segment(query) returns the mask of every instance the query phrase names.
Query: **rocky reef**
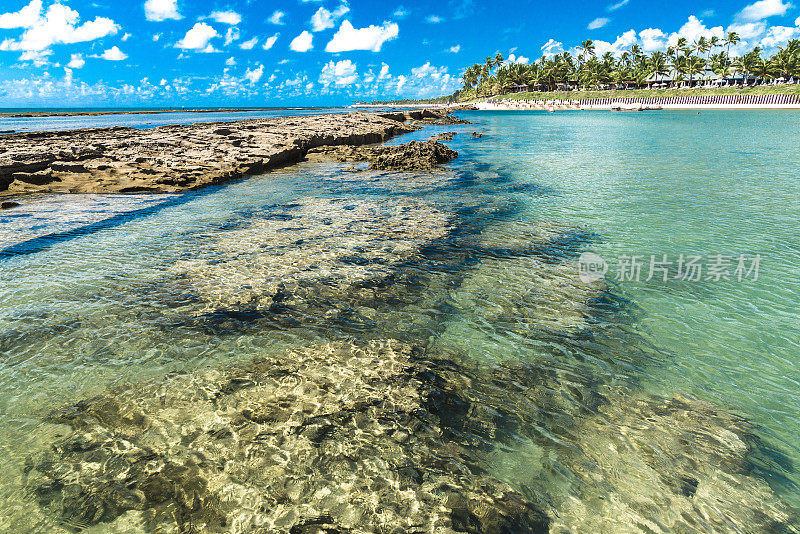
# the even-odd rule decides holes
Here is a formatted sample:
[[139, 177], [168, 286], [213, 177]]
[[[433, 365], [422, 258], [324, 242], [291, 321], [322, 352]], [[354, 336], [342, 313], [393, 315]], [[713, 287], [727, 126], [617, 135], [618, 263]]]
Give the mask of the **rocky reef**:
[[[299, 162], [311, 149], [323, 146], [374, 144], [420, 128], [402, 121], [375, 114], [351, 113], [351, 114], [242, 120], [237, 122], [166, 126], [141, 130], [121, 127], [76, 130], [59, 132], [21, 133], [5, 135], [0, 150], [0, 194], [8, 195], [37, 192], [58, 192], [77, 193], [176, 192], [196, 189], [263, 172], [274, 167]], [[444, 116], [444, 112], [430, 112], [434, 116]]]
[[171, 375], [165, 379], [122, 388], [53, 412], [46, 421], [62, 435], [50, 449], [29, 457], [26, 469], [27, 489], [54, 520], [79, 529], [104, 522], [110, 530], [174, 532], [587, 532], [793, 532], [793, 516], [764, 481], [749, 472], [754, 439], [745, 420], [685, 396], [663, 399], [618, 388], [599, 388], [597, 383], [538, 365], [506, 363], [483, 369], [452, 354], [432, 352], [390, 339], [367, 342], [335, 342], [304, 348], [232, 368]]
[[365, 344], [335, 343], [290, 352], [282, 357], [257, 360], [248, 366], [169, 377], [165, 380], [114, 391], [53, 413], [47, 422], [63, 426], [66, 436], [49, 451], [28, 461], [27, 484], [41, 505], [59, 521], [80, 528], [104, 522], [127, 531], [190, 532], [547, 532], [548, 518], [534, 504], [506, 484], [470, 466], [472, 453], [461, 444], [442, 439], [441, 421], [431, 384], [416, 377], [426, 371], [418, 365], [414, 347], [391, 341]]
[[337, 198], [307, 198], [286, 206], [239, 228], [222, 231], [213, 240], [207, 240], [193, 257], [179, 260], [171, 271], [189, 284], [186, 292], [197, 296], [205, 305], [203, 309], [210, 312], [231, 311], [256, 311], [301, 316], [304, 321], [333, 319], [346, 309], [372, 316], [375, 312], [357, 305], [343, 306], [344, 299], [365, 302], [398, 297], [385, 287], [396, 277], [399, 265], [420, 259], [420, 248], [450, 232], [452, 214], [422, 200], [407, 199], [380, 203], [375, 201]]
[[424, 142], [415, 141], [395, 146], [363, 147], [344, 146], [332, 147], [321, 147], [309, 151], [308, 157], [313, 160], [330, 160], [342, 162], [368, 162], [370, 170], [423, 171], [428, 171], [457, 157], [458, 153], [436, 140], [429, 140]]

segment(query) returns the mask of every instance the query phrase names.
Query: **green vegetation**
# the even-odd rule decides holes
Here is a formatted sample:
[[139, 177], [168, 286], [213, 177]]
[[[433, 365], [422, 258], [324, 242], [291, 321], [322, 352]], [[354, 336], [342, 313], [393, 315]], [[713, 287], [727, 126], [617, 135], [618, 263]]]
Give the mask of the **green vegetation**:
[[[779, 94], [800, 95], [800, 84], [787, 85], [744, 87], [712, 88], [708, 89], [700, 88], [676, 88], [654, 89], [604, 90], [570, 91], [530, 92], [513, 93], [493, 96], [494, 99], [520, 100], [574, 100], [604, 98], [632, 98], [665, 97], [711, 96], [724, 95], [768, 95]], [[477, 98], [475, 97], [470, 98], [465, 93], [463, 102]]]
[[[617, 57], [608, 52], [600, 58], [596, 57], [594, 43], [590, 40], [583, 41], [576, 58], [567, 51], [552, 57], [544, 57], [530, 65], [506, 63], [500, 54], [486, 59], [484, 63], [471, 65], [462, 76], [463, 88], [458, 94], [458, 99], [463, 101], [479, 97], [492, 97], [505, 94], [522, 87], [551, 95], [563, 89], [568, 98], [579, 98], [573, 90], [579, 88], [588, 94], [591, 90], [612, 89], [619, 90], [640, 89], [655, 85], [664, 86], [672, 90], [687, 87], [704, 95], [711, 94], [704, 89], [697, 88], [695, 84], [704, 84], [712, 75], [732, 82], [736, 79], [741, 86], [761, 84], [780, 78], [800, 78], [800, 40], [794, 39], [772, 56], [762, 58], [762, 50], [757, 47], [740, 57], [731, 58], [729, 48], [741, 40], [734, 31], [724, 39], [702, 37], [690, 45], [684, 37], [665, 52], [657, 51], [649, 55], [643, 53], [639, 44]], [[658, 96], [648, 90], [646, 96]], [[613, 96], [621, 96], [615, 90]]]

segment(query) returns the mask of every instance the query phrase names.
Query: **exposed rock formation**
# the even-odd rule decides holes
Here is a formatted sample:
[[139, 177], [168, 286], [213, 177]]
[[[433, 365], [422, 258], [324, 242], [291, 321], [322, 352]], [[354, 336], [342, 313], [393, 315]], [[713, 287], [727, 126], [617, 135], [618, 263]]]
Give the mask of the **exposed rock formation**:
[[376, 170], [394, 170], [409, 171], [430, 170], [457, 157], [459, 153], [436, 141], [431, 140], [423, 142], [413, 141], [409, 143], [395, 146], [363, 147], [342, 146], [338, 147], [322, 147], [309, 151], [309, 157], [313, 159], [329, 159], [341, 162], [369, 162], [369, 169]]
[[375, 144], [419, 128], [375, 114], [353, 113], [345, 115], [334, 115], [243, 120], [238, 122], [167, 126], [150, 129], [112, 128], [4, 135], [0, 150], [0, 192], [11, 194], [34, 192], [176, 192], [195, 189], [266, 171], [271, 168], [300, 161], [310, 149], [322, 146]]

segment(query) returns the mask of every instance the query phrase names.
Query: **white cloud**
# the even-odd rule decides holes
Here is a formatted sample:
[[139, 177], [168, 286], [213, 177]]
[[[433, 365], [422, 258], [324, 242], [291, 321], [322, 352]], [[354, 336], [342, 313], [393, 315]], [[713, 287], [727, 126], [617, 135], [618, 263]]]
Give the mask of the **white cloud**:
[[275, 34], [267, 39], [263, 45], [262, 47], [265, 51], [271, 49], [277, 40], [279, 36], [279, 34]]
[[32, 0], [27, 6], [23, 7], [20, 11], [16, 12], [7, 13], [0, 15], [0, 29], [29, 28], [34, 26], [39, 20], [42, 9], [42, 0]]
[[552, 38], [540, 48], [544, 56], [549, 57], [562, 53], [564, 50], [562, 42], [556, 40]]
[[275, 10], [268, 20], [268, 22], [277, 25], [283, 25], [284, 23], [283, 19], [285, 15], [285, 13], [279, 10]]
[[356, 82], [358, 78], [356, 70], [356, 65], [349, 60], [342, 60], [335, 63], [332, 60], [324, 66], [318, 79], [319, 83], [326, 87], [333, 85], [337, 87], [342, 87], [350, 85]]
[[321, 6], [311, 18], [312, 31], [317, 32], [334, 27], [336, 21], [350, 11], [349, 6], [345, 3], [343, 3], [332, 12]]
[[176, 43], [175, 47], [187, 50], [194, 50], [211, 51], [209, 41], [214, 38], [219, 37], [219, 35], [215, 29], [204, 22], [198, 22], [188, 31], [183, 39]]
[[81, 54], [72, 54], [70, 61], [66, 66], [72, 69], [78, 69], [82, 68], [85, 64], [85, 60]]
[[508, 56], [505, 63], [512, 64], [529, 64], [530, 58], [522, 56], [517, 56], [513, 53]]
[[258, 37], [254, 37], [251, 39], [243, 42], [239, 45], [240, 49], [246, 50], [250, 50], [254, 48], [258, 42]]
[[623, 7], [628, 4], [630, 0], [621, 0], [607, 7], [608, 11], [615, 11]]
[[255, 84], [260, 80], [263, 75], [264, 71], [264, 66], [259, 64], [259, 67], [254, 70], [248, 68], [244, 76], [251, 84]]
[[144, 5], [145, 15], [146, 19], [152, 21], [163, 21], [169, 19], [178, 20], [182, 18], [177, 9], [177, 0], [147, 0]]
[[641, 41], [643, 50], [644, 52], [649, 53], [659, 50], [665, 49], [667, 35], [662, 30], [655, 28], [648, 28], [639, 32], [639, 37]]
[[447, 50], [451, 53], [452, 53], [456, 54], [460, 52], [461, 47], [460, 45], [456, 45], [451, 47]]
[[153, 42], [156, 42], [160, 40], [162, 34], [154, 34], [152, 37]]
[[207, 17], [217, 22], [233, 26], [237, 25], [241, 22], [242, 18], [240, 14], [231, 10], [227, 11], [214, 11]]
[[415, 78], [423, 78], [430, 77], [434, 79], [438, 79], [447, 74], [447, 67], [437, 67], [433, 66], [430, 62], [426, 62], [425, 64], [421, 66], [416, 68], [412, 68], [411, 74]]
[[741, 39], [747, 40], [756, 39], [765, 33], [767, 26], [765, 21], [757, 21], [759, 22], [736, 23], [730, 25], [727, 30], [730, 32], [736, 32]]
[[783, 16], [793, 4], [783, 2], [783, 0], [760, 0], [743, 8], [736, 16], [737, 20], [748, 22], [753, 22], [762, 20], [777, 15]]
[[410, 14], [410, 11], [403, 6], [402, 5], [397, 8], [393, 14], [393, 17], [400, 19], [402, 19], [406, 17]]
[[795, 21], [795, 25], [799, 27], [800, 27], [800, 17], [798, 17]]
[[234, 41], [238, 40], [240, 37], [240, 33], [238, 29], [232, 27], [227, 30], [224, 45], [227, 46]]
[[128, 33], [126, 33], [122, 36], [121, 41], [126, 42], [131, 36], [132, 38], [132, 34]]
[[371, 25], [365, 28], [355, 29], [349, 21], [345, 20], [341, 24], [339, 29], [327, 45], [325, 51], [335, 53], [356, 50], [370, 50], [378, 53], [385, 42], [396, 38], [399, 33], [399, 26], [395, 23], [386, 22], [381, 26]]
[[595, 54], [599, 57], [610, 51], [615, 56], [619, 56], [637, 42], [637, 35], [635, 30], [629, 30], [617, 37], [614, 43], [609, 43], [605, 41], [598, 40], [594, 41], [595, 47]]
[[44, 50], [42, 51], [26, 51], [22, 53], [19, 59], [22, 62], [32, 62], [34, 66], [39, 67], [44, 66], [48, 64], [47, 58], [54, 53], [50, 50]]
[[128, 56], [120, 50], [116, 45], [111, 48], [106, 50], [99, 56], [94, 56], [105, 60], [112, 61], [120, 61], [124, 60], [128, 58]]
[[725, 35], [722, 25], [710, 28], [706, 27], [703, 22], [693, 15], [691, 15], [683, 26], [676, 32], [671, 34], [668, 39], [669, 46], [675, 46], [679, 38], [684, 37], [690, 43], [695, 41], [704, 36], [708, 38], [714, 36], [723, 39]]
[[309, 32], [304, 30], [304, 31], [292, 40], [289, 47], [291, 51], [300, 52], [307, 52], [313, 48], [312, 39], [313, 41], [313, 35]]
[[610, 22], [609, 18], [600, 17], [593, 20], [588, 24], [587, 29], [592, 30], [601, 28], [605, 26]]
[[428, 23], [433, 24], [437, 24], [443, 22], [443, 18], [437, 15], [430, 15], [425, 18], [425, 22]]
[[759, 45], [766, 49], [772, 49], [786, 45], [787, 42], [800, 34], [800, 28], [794, 27], [774, 26], [769, 28], [765, 37], [760, 41]]
[[225, 63], [228, 66], [234, 66], [236, 65], [236, 61], [234, 57], [231, 57], [227, 59]]
[[389, 71], [389, 65], [385, 63], [382, 63], [382, 67], [378, 78], [380, 80], [385, 80], [389, 78], [390, 78]]
[[113, 20], [103, 17], [97, 17], [92, 21], [86, 22], [78, 26], [80, 19], [79, 13], [67, 6], [57, 3], [50, 5], [45, 14], [42, 15], [42, 0], [32, 0], [30, 4], [19, 11], [0, 15], [0, 28], [8, 29], [21, 28], [26, 29], [19, 40], [6, 39], [0, 45], [0, 50], [43, 51], [54, 44], [70, 44], [95, 40], [118, 32], [119, 27]]

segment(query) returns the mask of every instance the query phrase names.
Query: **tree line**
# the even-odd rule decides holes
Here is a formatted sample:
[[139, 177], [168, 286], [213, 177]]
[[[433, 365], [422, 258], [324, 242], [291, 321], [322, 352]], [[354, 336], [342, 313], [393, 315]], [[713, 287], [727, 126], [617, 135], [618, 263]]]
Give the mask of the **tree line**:
[[647, 55], [637, 43], [617, 57], [609, 51], [598, 58], [593, 40], [583, 41], [576, 55], [565, 52], [548, 57], [544, 56], [532, 64], [507, 63], [501, 54], [486, 58], [485, 62], [468, 67], [462, 77], [463, 92], [475, 92], [476, 96], [489, 96], [506, 93], [516, 86], [525, 86], [534, 91], [553, 91], [561, 89], [589, 88], [598, 89], [604, 86], [615, 86], [621, 88], [642, 87], [661, 82], [670, 87], [694, 84], [707, 78], [709, 71], [724, 79], [735, 79], [743, 85], [752, 80], [756, 83], [763, 83], [780, 78], [787, 80], [800, 78], [800, 40], [793, 39], [771, 56], [764, 57], [762, 49], [758, 47], [738, 57], [730, 57], [730, 48], [742, 39], [734, 32], [729, 32], [725, 38], [713, 37], [701, 37], [690, 44], [686, 38], [681, 38], [665, 51], [655, 51]]

